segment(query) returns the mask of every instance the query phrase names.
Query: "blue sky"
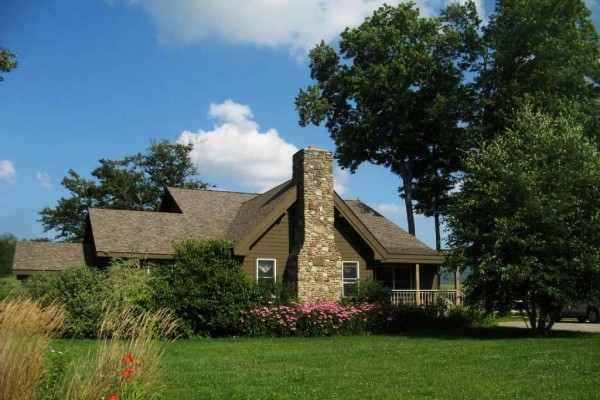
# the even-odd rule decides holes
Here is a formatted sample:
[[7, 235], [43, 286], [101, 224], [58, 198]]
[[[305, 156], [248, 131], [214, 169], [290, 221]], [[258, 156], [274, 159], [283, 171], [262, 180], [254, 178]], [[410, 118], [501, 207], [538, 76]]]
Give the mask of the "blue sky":
[[[334, 145], [324, 127], [299, 127], [293, 101], [300, 89], [310, 84], [307, 53], [320, 39], [333, 43], [344, 27], [357, 25], [384, 1], [374, 0], [239, 0], [235, 1], [185, 0], [52, 0], [3, 0], [0, 4], [0, 47], [7, 47], [18, 55], [19, 67], [8, 74], [0, 85], [0, 233], [13, 233], [20, 239], [45, 236], [37, 211], [46, 206], [54, 207], [59, 198], [69, 195], [59, 183], [71, 168], [86, 178], [101, 158], [117, 159], [144, 150], [152, 139], [189, 140], [196, 143], [194, 157], [204, 180], [226, 190], [259, 192], [290, 177], [291, 153], [310, 145], [334, 151]], [[336, 189], [346, 199], [360, 198], [406, 229], [403, 202], [398, 196], [399, 179], [382, 167], [362, 165], [354, 176], [336, 168]], [[433, 221], [417, 215], [417, 237], [434, 246]], [[416, 1], [424, 14], [431, 15], [448, 2], [444, 0]], [[480, 0], [479, 9], [484, 16], [492, 12], [493, 2]], [[595, 12], [597, 5], [590, 0], [589, 4]]]

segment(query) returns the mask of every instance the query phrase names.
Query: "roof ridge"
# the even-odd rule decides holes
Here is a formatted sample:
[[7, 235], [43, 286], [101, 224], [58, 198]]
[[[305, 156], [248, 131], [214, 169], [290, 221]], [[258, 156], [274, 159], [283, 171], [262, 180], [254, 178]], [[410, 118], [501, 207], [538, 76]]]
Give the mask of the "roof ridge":
[[260, 195], [260, 193], [252, 192], [233, 191], [229, 190], [213, 189], [204, 189], [196, 188], [198, 189], [190, 188], [182, 188], [170, 186], [165, 187], [169, 190], [173, 189], [177, 190], [194, 192], [203, 191], [211, 192], [224, 193], [238, 194], [251, 195]]

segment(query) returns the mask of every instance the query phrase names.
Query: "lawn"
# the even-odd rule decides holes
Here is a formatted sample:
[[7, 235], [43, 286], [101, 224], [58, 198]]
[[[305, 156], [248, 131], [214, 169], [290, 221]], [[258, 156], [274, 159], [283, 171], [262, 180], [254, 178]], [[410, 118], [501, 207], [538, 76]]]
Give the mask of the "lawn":
[[[514, 399], [600, 399], [600, 335], [555, 333], [547, 338], [530, 338], [515, 330], [497, 328], [480, 331], [472, 331], [458, 335], [425, 334], [406, 336], [264, 339], [211, 339], [179, 341], [167, 345], [163, 361], [165, 380], [164, 398], [172, 400], [197, 399]], [[74, 355], [91, 341], [62, 341], [58, 345]]]

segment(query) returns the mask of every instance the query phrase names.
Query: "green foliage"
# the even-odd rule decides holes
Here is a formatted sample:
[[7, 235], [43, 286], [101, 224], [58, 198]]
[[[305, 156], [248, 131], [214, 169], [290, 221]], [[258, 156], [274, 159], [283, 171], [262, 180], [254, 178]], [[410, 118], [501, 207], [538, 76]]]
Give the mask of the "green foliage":
[[127, 308], [131, 308], [139, 310], [146, 310], [150, 308], [152, 303], [152, 296], [151, 289], [149, 285], [149, 278], [148, 269], [155, 267], [150, 265], [143, 265], [142, 260], [138, 259], [114, 259], [107, 271], [108, 286], [110, 286], [109, 301], [111, 309], [116, 310], [123, 310]]
[[149, 278], [146, 269], [141, 267], [141, 261], [135, 259], [114, 261], [106, 272], [85, 266], [78, 266], [72, 267], [58, 273], [35, 274], [24, 281], [21, 290], [17, 291], [16, 295], [37, 299], [42, 299], [44, 305], [56, 302], [63, 304], [67, 313], [64, 335], [69, 337], [86, 338], [97, 338], [102, 321], [108, 312], [117, 313], [127, 310], [139, 312], [146, 310], [150, 307], [151, 295], [148, 283]]
[[[311, 78], [318, 82], [299, 92], [296, 103], [301, 125], [319, 124], [323, 121], [336, 145], [336, 156], [341, 166], [354, 170], [365, 161], [385, 166], [402, 178], [403, 185], [398, 189], [405, 199], [410, 234], [414, 234], [413, 199], [422, 203], [421, 210], [432, 215], [440, 212], [442, 205], [441, 199], [452, 186], [451, 174], [458, 168], [459, 151], [462, 147], [464, 114], [469, 97], [464, 80], [465, 70], [457, 60], [460, 56], [454, 27], [450, 25], [443, 26], [441, 19], [421, 17], [414, 3], [403, 3], [395, 7], [384, 5], [358, 27], [342, 31], [338, 55], [333, 47], [322, 42], [310, 51], [311, 66]], [[418, 184], [420, 191], [413, 192], [413, 184]]]
[[21, 295], [35, 299], [41, 299], [43, 305], [57, 302], [63, 305], [67, 313], [64, 335], [70, 337], [89, 338], [96, 337], [103, 317], [106, 301], [110, 296], [111, 291], [104, 272], [85, 266], [74, 266], [58, 273], [36, 274], [24, 281]]
[[15, 276], [7, 276], [3, 277], [0, 277], [0, 301], [10, 296], [10, 295], [19, 291], [21, 287], [21, 282], [17, 280]]
[[513, 128], [498, 136], [479, 151], [474, 151], [466, 161], [467, 170], [461, 191], [455, 195], [450, 210], [448, 222], [451, 231], [449, 261], [452, 266], [472, 269], [466, 285], [466, 298], [472, 306], [480, 306], [488, 312], [510, 308], [516, 300], [523, 300], [533, 329], [543, 330], [552, 300], [560, 303], [586, 300], [591, 297], [600, 279], [600, 232], [597, 228], [600, 218], [600, 187], [600, 153], [583, 135], [581, 126], [566, 117], [552, 118], [526, 108], [518, 115]]
[[257, 289], [264, 305], [290, 305], [297, 301], [297, 285], [293, 282], [283, 281], [285, 282], [277, 282], [273, 283], [269, 282], [257, 282]]
[[[13, 69], [17, 67], [18, 63], [15, 59], [16, 55], [6, 48], [0, 47], [0, 72], [9, 72]], [[0, 82], [5, 79], [0, 75]]]
[[391, 300], [390, 294], [390, 290], [381, 283], [371, 279], [369, 280], [359, 281], [357, 285], [352, 285], [349, 289], [349, 293], [344, 299], [345, 302], [350, 302], [355, 304], [368, 303], [384, 305], [389, 305]]
[[[487, 58], [487, 63], [480, 59], [478, 82], [482, 96], [482, 123], [487, 139], [503, 132], [505, 128], [510, 126], [515, 118], [515, 112], [532, 100], [536, 108], [556, 117], [565, 107], [582, 114], [583, 120], [597, 118], [595, 111], [600, 94], [598, 87], [600, 80], [600, 38], [591, 19], [591, 12], [583, 0], [556, 1], [552, 0], [503, 0], [497, 2], [496, 9], [491, 16], [482, 38], [486, 48], [482, 57]], [[585, 128], [587, 135], [598, 134]]]
[[67, 241], [80, 241], [84, 235], [87, 212], [89, 207], [146, 211], [156, 211], [160, 204], [164, 188], [168, 186], [190, 188], [204, 188], [208, 185], [197, 179], [197, 171], [189, 157], [192, 147], [191, 143], [186, 145], [163, 140], [158, 142], [152, 141], [146, 153], [140, 153], [117, 160], [100, 159], [100, 165], [91, 172], [93, 179], [86, 179], [74, 170], [70, 170], [67, 177], [62, 180], [62, 185], [72, 193], [69, 198], [61, 198], [55, 208], [45, 207], [39, 212], [45, 231], [54, 230], [58, 232], [57, 238], [61, 238]]
[[0, 235], [0, 276], [8, 275], [12, 275], [12, 266], [14, 257], [15, 247], [17, 239], [14, 235], [7, 233]]
[[189, 333], [199, 335], [228, 335], [235, 332], [237, 316], [242, 309], [257, 304], [260, 300], [260, 294], [255, 284], [246, 276], [237, 260], [233, 258], [231, 241], [223, 239], [212, 239], [201, 241], [189, 239], [175, 245], [174, 260], [157, 268], [152, 271], [150, 283], [153, 294], [153, 301], [156, 306], [168, 308], [175, 317], [179, 318]]

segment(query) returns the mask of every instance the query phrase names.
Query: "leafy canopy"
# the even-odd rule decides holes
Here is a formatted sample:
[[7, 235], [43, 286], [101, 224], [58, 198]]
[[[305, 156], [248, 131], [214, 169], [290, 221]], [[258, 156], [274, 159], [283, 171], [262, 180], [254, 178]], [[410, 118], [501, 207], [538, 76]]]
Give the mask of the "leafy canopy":
[[68, 241], [80, 241], [84, 235], [87, 214], [90, 207], [99, 208], [145, 211], [156, 211], [160, 205], [164, 188], [168, 186], [199, 189], [206, 188], [207, 184], [198, 179], [198, 174], [189, 157], [192, 148], [192, 144], [173, 143], [167, 140], [152, 141], [146, 153], [140, 153], [117, 160], [100, 159], [100, 165], [90, 173], [94, 179], [84, 179], [75, 170], [69, 170], [69, 175], [62, 180], [62, 185], [71, 192], [71, 197], [61, 198], [55, 208], [44, 207], [39, 213], [45, 231], [55, 230], [58, 238]]
[[582, 127], [567, 116], [553, 117], [532, 110], [528, 106], [518, 114], [513, 128], [507, 130], [477, 151], [473, 151], [466, 160], [466, 171], [461, 191], [454, 194], [448, 215], [450, 253], [449, 262], [456, 267], [470, 268], [472, 273], [467, 282], [467, 298], [472, 305], [484, 306], [487, 311], [509, 309], [517, 299], [524, 301], [533, 329], [544, 330], [545, 320], [553, 301], [564, 303], [589, 300], [600, 280], [600, 201], [600, 152], [584, 135]]
[[[456, 61], [460, 51], [455, 45], [456, 33], [451, 25], [443, 27], [441, 20], [434, 18], [422, 18], [412, 2], [394, 7], [386, 5], [380, 8], [359, 27], [342, 31], [338, 52], [331, 46], [323, 42], [310, 51], [311, 78], [317, 82], [298, 94], [296, 104], [302, 126], [324, 123], [336, 145], [336, 156], [341, 166], [354, 171], [362, 162], [369, 162], [387, 167], [402, 178], [403, 186], [398, 190], [405, 196], [410, 233], [414, 234], [413, 207], [413, 184], [427, 175], [434, 175], [442, 193], [451, 187], [449, 176], [457, 166], [455, 149], [459, 148], [463, 130], [460, 125], [468, 96], [462, 83], [464, 70]], [[433, 196], [439, 196], [440, 190], [436, 190]]]

